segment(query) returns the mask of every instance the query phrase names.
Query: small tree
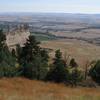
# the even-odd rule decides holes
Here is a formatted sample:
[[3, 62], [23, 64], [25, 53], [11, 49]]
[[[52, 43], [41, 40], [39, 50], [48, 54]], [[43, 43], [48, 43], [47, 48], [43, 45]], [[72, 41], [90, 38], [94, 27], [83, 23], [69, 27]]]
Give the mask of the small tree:
[[16, 67], [17, 61], [16, 63], [16, 59], [17, 58], [13, 57], [6, 44], [6, 37], [3, 32], [4, 31], [0, 30], [0, 77], [4, 77], [2, 76], [8, 77], [12, 77], [18, 75], [17, 71], [18, 71]]
[[67, 76], [68, 78], [67, 73], [68, 75], [64, 61], [62, 58], [62, 52], [61, 54], [60, 50], [58, 50], [55, 52], [55, 56], [52, 69], [49, 71], [46, 77], [47, 80], [55, 82], [66, 82], [67, 80]]
[[16, 58], [16, 53], [15, 49], [12, 49], [11, 54], [12, 52], [12, 56]]
[[94, 66], [93, 68], [92, 66], [89, 72], [90, 77], [91, 76], [93, 80], [99, 84], [100, 84], [100, 60], [98, 60]]
[[70, 62], [70, 66], [73, 67], [78, 67], [78, 65], [73, 57]]
[[3, 60], [3, 52], [6, 47], [7, 47], [5, 41], [6, 41], [6, 37], [3, 32], [4, 31], [0, 30], [0, 62], [4, 61]]
[[6, 45], [5, 40], [6, 42], [6, 37], [4, 33], [3, 34], [3, 30], [0, 30], [0, 50], [2, 50], [5, 46]]
[[17, 62], [22, 66], [23, 64], [23, 60], [22, 57], [23, 59], [22, 54], [22, 48], [18, 43], [16, 46], [16, 54]]
[[69, 73], [70, 77], [69, 75], [69, 81], [72, 85], [73, 86], [77, 86], [78, 82], [81, 82], [83, 79], [82, 71], [75, 67], [75, 68], [70, 69], [71, 71], [70, 75]]

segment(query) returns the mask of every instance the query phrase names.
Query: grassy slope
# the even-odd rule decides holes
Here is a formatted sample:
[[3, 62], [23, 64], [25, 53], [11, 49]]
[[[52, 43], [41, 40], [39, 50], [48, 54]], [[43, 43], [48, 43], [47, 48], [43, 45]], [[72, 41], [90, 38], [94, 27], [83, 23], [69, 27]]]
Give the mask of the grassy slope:
[[0, 82], [0, 100], [100, 100], [100, 89], [96, 88], [98, 89], [92, 88], [75, 88], [67, 87], [62, 84], [46, 83], [43, 82], [30, 80], [22, 78], [15, 78], [11, 79], [1, 79]]
[[76, 40], [72, 40], [68, 39], [69, 40], [58, 40], [46, 41], [42, 42], [41, 46], [44, 47], [49, 48], [54, 50], [52, 53], [51, 51], [51, 57], [54, 56], [54, 52], [55, 50], [59, 49], [61, 49], [61, 50], [63, 53], [64, 55], [66, 52], [66, 56], [70, 55], [70, 57], [74, 57], [79, 64], [80, 65], [83, 67], [85, 66], [87, 61], [90, 61], [100, 59], [100, 46], [93, 45], [85, 42], [83, 41]]

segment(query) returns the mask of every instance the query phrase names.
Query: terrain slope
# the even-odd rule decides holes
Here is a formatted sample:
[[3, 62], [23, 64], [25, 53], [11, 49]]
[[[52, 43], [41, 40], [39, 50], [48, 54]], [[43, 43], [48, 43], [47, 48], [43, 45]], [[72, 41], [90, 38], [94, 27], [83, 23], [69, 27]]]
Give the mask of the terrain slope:
[[62, 84], [46, 83], [40, 81], [36, 81], [22, 78], [15, 78], [9, 79], [11, 78], [7, 79], [5, 78], [0, 80], [0, 100], [100, 100], [100, 89], [98, 88], [79, 88], [81, 87], [74, 88], [68, 87]]

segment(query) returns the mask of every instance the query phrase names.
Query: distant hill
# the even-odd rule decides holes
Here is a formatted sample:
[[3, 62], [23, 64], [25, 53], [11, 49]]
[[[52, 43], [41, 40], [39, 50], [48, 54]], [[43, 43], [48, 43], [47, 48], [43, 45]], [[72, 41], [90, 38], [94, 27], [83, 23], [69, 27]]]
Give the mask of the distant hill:
[[[80, 14], [76, 13], [78, 14], [68, 13], [25, 13], [21, 12], [23, 13], [0, 13], [0, 21], [11, 21], [26, 22], [33, 22], [37, 20], [44, 21], [51, 21], [64, 22], [66, 20], [68, 22], [81, 22], [90, 24], [91, 22], [91, 24], [94, 23], [99, 23], [100, 25], [100, 20], [99, 22], [100, 18], [100, 14]], [[58, 19], [60, 20], [57, 20]]]

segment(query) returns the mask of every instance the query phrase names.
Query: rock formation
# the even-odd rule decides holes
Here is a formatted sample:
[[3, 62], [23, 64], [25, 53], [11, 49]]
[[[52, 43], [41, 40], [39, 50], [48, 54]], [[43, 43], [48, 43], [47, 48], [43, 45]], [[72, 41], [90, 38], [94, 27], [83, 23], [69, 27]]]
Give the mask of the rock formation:
[[22, 46], [26, 41], [26, 40], [30, 34], [29, 30], [28, 29], [27, 27], [26, 29], [26, 25], [21, 24], [23, 25], [18, 25], [18, 26], [14, 28], [8, 29], [8, 32], [6, 34], [6, 42], [8, 46], [8, 47], [13, 48], [18, 44], [20, 44]]

